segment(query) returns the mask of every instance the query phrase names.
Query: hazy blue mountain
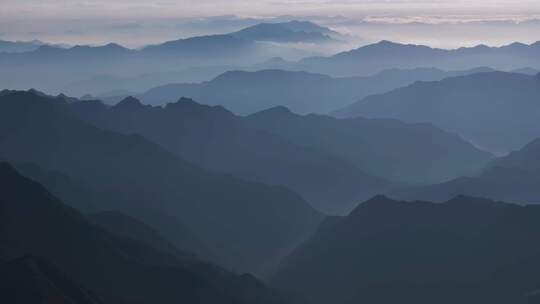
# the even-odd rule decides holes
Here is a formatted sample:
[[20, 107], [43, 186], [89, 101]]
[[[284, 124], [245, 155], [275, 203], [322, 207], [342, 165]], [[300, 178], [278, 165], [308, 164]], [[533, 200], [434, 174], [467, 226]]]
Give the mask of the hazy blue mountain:
[[337, 117], [352, 117], [393, 118], [408, 122], [428, 122], [448, 131], [456, 133], [481, 148], [499, 154], [507, 153], [514, 150], [519, 149], [532, 140], [540, 136], [540, 125], [537, 120], [540, 114], [540, 77], [521, 74], [498, 72], [492, 72], [449, 78], [434, 82], [421, 82], [383, 94], [370, 96], [336, 112]]
[[274, 285], [300, 293], [313, 303], [421, 303], [537, 303], [540, 286], [540, 243], [535, 241], [540, 231], [540, 206], [521, 206], [461, 196], [442, 204], [394, 201], [382, 196], [377, 196], [359, 206], [345, 218], [335, 218], [325, 224], [312, 238], [299, 248], [284, 262], [281, 271], [271, 280]]
[[279, 26], [284, 27], [290, 30], [298, 32], [317, 33], [327, 34], [332, 35], [337, 35], [338, 33], [328, 28], [309, 21], [291, 20], [291, 21], [275, 23]]
[[0, 297], [5, 303], [22, 304], [38, 303], [47, 304], [100, 304], [104, 303], [101, 299], [70, 279], [53, 265], [45, 259], [32, 256], [24, 256], [0, 264]]
[[253, 41], [237, 37], [230, 34], [224, 34], [222, 35], [212, 35], [188, 38], [170, 41], [160, 44], [148, 46], [144, 48], [140, 51], [140, 55], [153, 57], [156, 56], [161, 60], [173, 60], [177, 62], [185, 62], [189, 64], [198, 64], [209, 65], [202, 63], [207, 62], [219, 63], [224, 64], [233, 61], [238, 61], [242, 56], [247, 63], [256, 51], [256, 46]]
[[[134, 239], [109, 233], [88, 221], [83, 215], [65, 205], [39, 184], [20, 175], [8, 163], [0, 163], [0, 181], [4, 187], [0, 192], [0, 218], [2, 225], [0, 251], [5, 256], [15, 258], [29, 255], [43, 257], [58, 267], [59, 271], [100, 295], [112, 303], [283, 303], [278, 295], [266, 288], [252, 276], [247, 275], [239, 276], [213, 265], [171, 254], [149, 246]], [[17, 288], [32, 287], [41, 282], [43, 290], [33, 292], [53, 292], [68, 296], [77, 296], [73, 303], [92, 303], [82, 291], [53, 271], [41, 262], [36, 265], [24, 258], [18, 272], [10, 269], [11, 264], [0, 266], [0, 271], [6, 270], [15, 272], [13, 278], [24, 282], [24, 284], [15, 284]], [[32, 271], [38, 277], [28, 278], [23, 271]], [[28, 294], [29, 297], [41, 295]], [[60, 298], [55, 303], [62, 303]], [[8, 287], [2, 284], [2, 288]]]
[[28, 41], [10, 41], [0, 40], [0, 52], [15, 53], [26, 52], [33, 51], [37, 49], [41, 46], [45, 44], [45, 43], [38, 40]]
[[310, 114], [305, 116], [297, 115], [282, 107], [277, 107], [254, 114], [246, 118], [252, 127], [282, 136], [299, 145], [322, 151], [349, 161], [369, 174], [382, 177], [390, 180], [408, 183], [432, 183], [445, 181], [460, 176], [477, 172], [484, 167], [493, 156], [476, 148], [456, 135], [443, 131], [428, 124], [409, 124], [389, 119], [368, 119], [362, 118], [338, 119], [327, 116]]
[[522, 68], [518, 69], [512, 70], [513, 73], [517, 73], [524, 74], [532, 76], [536, 75], [540, 73], [540, 71], [539, 69], [529, 68]]
[[407, 199], [420, 199], [436, 201], [444, 201], [453, 196], [461, 194], [478, 196], [507, 201], [521, 204], [528, 203], [540, 203], [540, 163], [539, 159], [540, 151], [540, 140], [536, 139], [521, 150], [513, 152], [506, 156], [493, 160], [481, 174], [469, 177], [462, 177], [443, 183], [428, 186], [416, 187], [405, 190], [395, 192], [391, 196]]
[[100, 196], [97, 192], [93, 191], [86, 185], [83, 182], [75, 180], [61, 172], [52, 170], [46, 170], [33, 163], [17, 163], [13, 165], [21, 174], [38, 182], [44, 186], [54, 195], [70, 206], [84, 212], [97, 212], [99, 209], [95, 206], [101, 204], [95, 203], [106, 198]]
[[290, 21], [291, 22], [277, 23], [262, 23], [242, 29], [242, 30], [230, 34], [236, 37], [248, 40], [257, 41], [262, 41], [283, 42], [287, 43], [292, 42], [309, 42], [313, 43], [322, 42], [329, 42], [333, 39], [328, 34], [338, 34], [326, 28], [322, 27], [310, 22]]
[[112, 43], [102, 46], [76, 46], [69, 48], [63, 48], [55, 46], [43, 45], [38, 48], [34, 51], [16, 54], [4, 54], [4, 58], [0, 56], [1, 63], [10, 66], [15, 66], [23, 64], [59, 64], [63, 65], [70, 64], [86, 65], [93, 62], [101, 63], [129, 59], [126, 57], [134, 53], [132, 50], [123, 47], [117, 44]]
[[[116, 214], [118, 222], [127, 221], [131, 218], [116, 211], [103, 211], [100, 209], [108, 209], [115, 204], [115, 198], [101, 192], [92, 189], [82, 181], [73, 179], [62, 172], [44, 169], [34, 164], [28, 163], [18, 163], [14, 165], [21, 174], [38, 182], [47, 188], [47, 190], [71, 207], [75, 208], [82, 212], [102, 215], [104, 219], [113, 218]], [[164, 235], [169, 242], [173, 243], [176, 248], [196, 254], [198, 258], [210, 261], [219, 261], [219, 259], [197, 235], [189, 229], [174, 216], [158, 210], [146, 210], [143, 217], [148, 222], [160, 227], [160, 233]], [[132, 223], [138, 220], [133, 219]]]
[[165, 253], [180, 257], [193, 259], [197, 257], [193, 253], [182, 251], [176, 247], [173, 243], [163, 237], [156, 229], [137, 219], [117, 211], [101, 211], [96, 213], [87, 214], [86, 217], [90, 222], [119, 237], [123, 237], [133, 239], [153, 248]]
[[108, 107], [97, 101], [83, 101], [72, 104], [71, 108], [82, 119], [92, 123], [101, 128], [108, 129], [125, 134], [140, 134], [185, 159], [209, 169], [268, 184], [285, 186], [297, 192], [319, 210], [332, 213], [348, 211], [360, 201], [379, 193], [387, 192], [393, 185], [381, 178], [376, 178], [357, 168], [349, 161], [322, 151], [292, 143], [283, 137], [263, 130], [256, 130], [243, 118], [235, 115], [220, 106], [208, 106], [199, 104], [189, 99], [181, 99], [164, 107], [143, 105], [135, 98], [129, 97], [112, 107]]
[[387, 70], [372, 76], [365, 77], [332, 78], [328, 76], [298, 71], [272, 70], [262, 70], [254, 72], [240, 71], [230, 71], [220, 75], [210, 81], [196, 84], [184, 83], [163, 85], [153, 88], [138, 96], [144, 103], [156, 105], [163, 105], [182, 96], [192, 98], [213, 105], [222, 105], [234, 112], [240, 114], [249, 114], [277, 106], [286, 106], [294, 112], [303, 114], [310, 113], [327, 113], [343, 107], [369, 95], [386, 92], [419, 81], [440, 80], [446, 77], [470, 74], [480, 72], [493, 71], [487, 68], [480, 68], [464, 71], [445, 71], [429, 68], [423, 69], [401, 70], [395, 69]]
[[[181, 159], [139, 135], [122, 135], [95, 127], [76, 118], [70, 112], [68, 104], [63, 98], [49, 98], [29, 92], [4, 92], [0, 99], [0, 158], [16, 163], [23, 162], [32, 162], [43, 168], [61, 172], [75, 180], [80, 181], [106, 198], [98, 208], [120, 211], [140, 219], [154, 227], [169, 240], [174, 240], [174, 232], [169, 222], [180, 222], [202, 239], [226, 266], [241, 270], [260, 271], [274, 264], [279, 257], [309, 234], [320, 219], [320, 214], [313, 209], [298, 195], [284, 188], [245, 181], [228, 176], [211, 173]], [[162, 218], [170, 218], [166, 223]]]
[[515, 43], [500, 47], [491, 47], [480, 45], [474, 47], [454, 49], [450, 50], [433, 48], [421, 45], [395, 43], [390, 41], [381, 41], [381, 42], [369, 45], [327, 57], [314, 57], [302, 59], [299, 63], [309, 71], [327, 74], [333, 76], [344, 76], [369, 75], [390, 68], [400, 68], [405, 69], [421, 67], [433, 67], [446, 70], [459, 70], [468, 69], [479, 66], [488, 66], [500, 70], [510, 70], [525, 67], [540, 68], [540, 42], [529, 45]]
[[[114, 43], [102, 46], [87, 46], [63, 47], [48, 45], [43, 45], [32, 51], [17, 53], [8, 53], [0, 52], [0, 80], [5, 88], [18, 89], [36, 88], [54, 94], [63, 92], [78, 96], [86, 94], [95, 94], [116, 89], [133, 90], [145, 90], [157, 85], [177, 81], [185, 81], [190, 82], [207, 80], [229, 70], [263, 62], [273, 57], [280, 56], [295, 60], [321, 52], [285, 44], [252, 40], [257, 37], [244, 39], [234, 34], [218, 34], [177, 39], [147, 46], [140, 49], [128, 49]], [[306, 39], [311, 36], [324, 36], [318, 32], [301, 32], [293, 29], [307, 26], [295, 22], [272, 26], [285, 28], [285, 33], [274, 33], [274, 38], [278, 39], [281, 34], [284, 40], [296, 39]]]

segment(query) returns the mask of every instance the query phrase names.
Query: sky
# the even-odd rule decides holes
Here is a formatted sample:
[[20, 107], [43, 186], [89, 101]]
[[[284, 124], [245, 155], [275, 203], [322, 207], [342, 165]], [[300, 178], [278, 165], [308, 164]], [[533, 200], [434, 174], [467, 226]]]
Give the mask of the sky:
[[[27, 40], [38, 39], [56, 43], [79, 44], [101, 44], [109, 42], [117, 42], [130, 47], [138, 47], [146, 44], [196, 35], [224, 32], [241, 28], [262, 21], [285, 19], [298, 19], [314, 21], [355, 37], [358, 43], [387, 39], [426, 43], [447, 48], [480, 43], [496, 45], [516, 40], [523, 42], [534, 42], [539, 32], [536, 24], [530, 20], [540, 19], [540, 0], [289, 0], [158, 0], [154, 1], [132, 0], [0, 0], [0, 39], [13, 40]], [[398, 27], [412, 22], [421, 23], [422, 28]], [[454, 35], [467, 31], [462, 41], [456, 41]], [[519, 26], [515, 23], [527, 21]], [[486, 26], [486, 22], [490, 23], [493, 27]], [[461, 23], [468, 23], [467, 28]], [[494, 35], [495, 29], [500, 34]]]

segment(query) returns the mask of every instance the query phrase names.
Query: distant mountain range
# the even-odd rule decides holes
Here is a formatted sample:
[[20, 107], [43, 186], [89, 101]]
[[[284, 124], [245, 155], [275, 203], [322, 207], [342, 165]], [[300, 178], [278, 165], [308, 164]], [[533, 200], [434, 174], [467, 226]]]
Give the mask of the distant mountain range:
[[[371, 76], [388, 69], [434, 68], [451, 71], [466, 70], [481, 66], [507, 71], [520, 70], [527, 73], [540, 69], [539, 43], [528, 45], [517, 43], [497, 48], [484, 46], [446, 50], [414, 45], [406, 45], [385, 41], [329, 56], [346, 46], [346, 38], [327, 28], [309, 22], [291, 21], [279, 23], [263, 23], [230, 33], [184, 38], [147, 46], [140, 49], [128, 49], [113, 43], [102, 46], [80, 46], [70, 47], [43, 45], [32, 51], [20, 53], [0, 53], [0, 80], [5, 88], [16, 89], [34, 88], [54, 94], [62, 92], [77, 96], [88, 94], [94, 95], [116, 90], [124, 90], [132, 92], [141, 92], [156, 86], [171, 83], [185, 82], [189, 83], [207, 81], [227, 71], [240, 70], [282, 69], [293, 71], [303, 71], [335, 77]], [[373, 89], [367, 89], [355, 98], [359, 99], [369, 94], [382, 93], [377, 84], [371, 84]], [[328, 87], [329, 92], [321, 96], [323, 100], [333, 97], [333, 87]], [[440, 80], [419, 78], [411, 80]], [[284, 58], [277, 62], [274, 58]]]
[[[292, 59], [297, 59], [322, 53], [317, 48], [299, 47], [293, 44], [308, 42], [317, 44], [339, 42], [329, 37], [338, 35], [328, 29], [309, 22], [292, 21], [283, 23], [273, 23], [256, 25], [234, 33], [199, 36], [174, 40], [144, 47], [140, 49], [128, 49], [114, 43], [101, 46], [78, 46], [66, 48], [48, 45], [42, 45], [31, 51], [19, 53], [0, 53], [0, 80], [7, 89], [24, 89], [35, 88], [53, 93], [64, 92], [80, 96], [89, 93], [94, 94], [117, 89], [131, 90], [138, 88], [148, 89], [156, 85], [178, 81], [196, 81], [207, 80], [225, 71], [256, 64], [277, 56]], [[125, 84], [130, 80], [138, 82], [132, 86]], [[100, 78], [109, 82], [109, 87], [100, 82]]]
[[390, 68], [396, 68], [407, 69], [421, 67], [432, 67], [447, 70], [460, 70], [473, 68], [479, 66], [487, 66], [499, 70], [512, 70], [525, 67], [540, 68], [540, 41], [529, 45], [516, 42], [502, 47], [491, 47], [480, 45], [473, 47], [454, 49], [450, 50], [433, 48], [422, 45], [402, 44], [389, 41], [382, 41], [378, 43], [369, 45], [327, 57], [315, 57], [302, 59], [299, 63], [307, 71], [326, 74], [337, 77], [368, 75]]
[[481, 174], [469, 177], [462, 177], [443, 183], [421, 187], [415, 187], [394, 193], [393, 196], [405, 199], [419, 199], [437, 201], [443, 201], [448, 199], [453, 196], [460, 194], [471, 195], [512, 202], [521, 204], [530, 203], [536, 204], [540, 202], [540, 162], [538, 157], [540, 154], [540, 140], [537, 139], [527, 145], [521, 150], [513, 152], [506, 156], [493, 160]]
[[420, 304], [437, 303], [537, 303], [540, 299], [540, 242], [536, 241], [540, 232], [540, 206], [530, 206], [524, 207], [482, 199], [460, 196], [442, 204], [393, 201], [381, 195], [359, 205], [348, 217], [328, 219], [313, 236], [284, 262], [281, 270], [272, 280], [273, 286], [293, 291], [305, 296], [312, 304], [333, 303], [337, 304], [354, 303], [416, 303]]
[[493, 156], [477, 149], [457, 136], [438, 129], [428, 124], [407, 124], [396, 120], [355, 118], [351, 119], [337, 119], [322, 115], [311, 115], [301, 116], [293, 113], [282, 107], [278, 107], [257, 113], [247, 117], [248, 122], [254, 127], [270, 133], [278, 134], [299, 145], [322, 151], [349, 161], [369, 174], [382, 177], [386, 179], [403, 183], [431, 183], [445, 181], [453, 177], [476, 173], [486, 165]]
[[280, 295], [270, 290], [250, 275], [236, 275], [216, 266], [194, 259], [176, 255], [150, 246], [136, 239], [100, 228], [89, 221], [80, 213], [62, 203], [39, 184], [18, 174], [12, 167], [5, 163], [0, 163], [0, 181], [3, 186], [0, 196], [0, 219], [2, 223], [0, 251], [2, 255], [13, 260], [0, 264], [1, 295], [3, 300], [12, 303], [73, 303], [77, 304], [98, 303], [166, 303], [170, 302], [193, 303], [287, 303]]
[[[222, 265], [240, 271], [261, 272], [268, 269], [284, 254], [311, 233], [321, 218], [320, 214], [309, 206], [299, 195], [284, 188], [245, 181], [228, 176], [211, 173], [183, 160], [139, 135], [123, 135], [95, 127], [76, 118], [69, 108], [69, 101], [62, 97], [52, 98], [29, 92], [5, 92], [0, 93], [0, 158], [15, 163], [34, 163], [45, 170], [59, 172], [69, 177], [71, 181], [99, 195], [89, 203], [99, 209], [122, 211], [151, 225], [172, 243], [179, 246], [193, 242], [177, 240], [179, 231], [186, 227], [205, 243], [217, 256]], [[55, 194], [70, 193], [56, 189]], [[192, 248], [179, 248], [188, 251]]]
[[475, 148], [458, 137], [425, 124], [406, 124], [392, 120], [350, 119], [342, 120], [320, 115], [299, 116], [282, 107], [274, 108], [245, 117], [236, 116], [220, 106], [205, 106], [188, 99], [181, 99], [164, 107], [154, 107], [141, 104], [137, 99], [129, 97], [110, 108], [97, 101], [74, 102], [71, 107], [81, 118], [99, 127], [126, 134], [138, 133], [159, 144], [183, 158], [209, 169], [232, 174], [239, 177], [275, 185], [283, 185], [297, 192], [318, 209], [332, 214], [348, 212], [359, 202], [379, 193], [390, 191], [400, 183], [432, 183], [444, 181], [466, 174], [475, 173], [486, 165], [492, 156]]
[[7, 53], [11, 53], [30, 52], [35, 50], [39, 48], [40, 46], [45, 45], [45, 43], [41, 41], [37, 40], [29, 41], [10, 41], [0, 40], [0, 53], [6, 52]]
[[336, 112], [337, 117], [352, 117], [393, 118], [408, 122], [418, 122], [431, 123], [445, 130], [456, 133], [472, 143], [485, 150], [498, 154], [502, 154], [519, 149], [534, 139], [540, 137], [540, 126], [537, 119], [540, 114], [540, 75], [532, 76], [522, 74], [499, 72], [491, 72], [455, 77], [433, 82], [421, 82], [383, 94], [370, 96]]
[[213, 105], [222, 105], [234, 112], [242, 115], [249, 114], [277, 106], [286, 106], [294, 112], [303, 114], [312, 113], [324, 114], [346, 106], [366, 96], [379, 93], [384, 93], [397, 88], [412, 84], [416, 81], [428, 81], [441, 80], [447, 77], [494, 71], [488, 68], [479, 68], [463, 71], [446, 71], [430, 68], [419, 68], [408, 70], [393, 69], [384, 71], [372, 76], [364, 77], [333, 78], [325, 75], [298, 71], [272, 70], [262, 70], [254, 72], [240, 71], [231, 71], [220, 75], [210, 81], [196, 84], [187, 83], [169, 84], [153, 88], [144, 93], [136, 96], [145, 103], [155, 105], [163, 105], [169, 102], [177, 100], [180, 96], [189, 97]]
[[188, 99], [181, 99], [164, 107], [145, 106], [134, 98], [129, 97], [111, 108], [98, 101], [84, 101], [73, 103], [70, 108], [82, 119], [99, 127], [126, 134], [140, 134], [185, 159], [209, 169], [268, 184], [285, 186], [297, 192], [319, 210], [332, 213], [347, 211], [358, 202], [376, 194], [390, 190], [392, 183], [365, 173], [346, 160], [323, 151], [292, 143], [280, 135], [252, 128], [244, 118], [236, 116], [222, 107], [202, 105]]

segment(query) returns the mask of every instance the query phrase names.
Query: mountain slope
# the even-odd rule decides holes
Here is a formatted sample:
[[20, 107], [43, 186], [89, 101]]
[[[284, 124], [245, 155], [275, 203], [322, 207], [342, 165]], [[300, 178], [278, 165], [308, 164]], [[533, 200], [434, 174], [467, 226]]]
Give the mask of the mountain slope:
[[116, 211], [102, 211], [86, 215], [86, 218], [92, 223], [115, 235], [136, 240], [148, 246], [156, 249], [164, 253], [186, 258], [195, 258], [195, 255], [187, 252], [183, 252], [178, 249], [170, 242], [162, 237], [158, 231], [139, 220]]
[[300, 292], [314, 303], [467, 303], [535, 303], [535, 295], [540, 286], [540, 243], [536, 241], [540, 232], [540, 206], [525, 207], [460, 196], [443, 204], [420, 202], [398, 202], [379, 196], [360, 205], [347, 217], [321, 230], [289, 258], [273, 281], [274, 285]]
[[405, 69], [423, 67], [432, 67], [447, 70], [457, 70], [468, 69], [480, 66], [487, 66], [500, 70], [512, 70], [524, 67], [539, 68], [540, 64], [539, 56], [540, 52], [540, 42], [529, 45], [515, 43], [500, 47], [491, 47], [480, 45], [474, 47], [454, 49], [450, 50], [433, 48], [424, 45], [402, 44], [389, 41], [382, 41], [378, 43], [368, 45], [327, 57], [316, 57], [306, 58], [300, 61], [299, 65], [303, 66], [309, 71], [331, 75], [337, 77], [373, 74], [389, 68], [398, 68]]
[[68, 278], [48, 262], [44, 259], [31, 256], [25, 256], [0, 264], [0, 298], [7, 303], [19, 304], [31, 303], [54, 304], [98, 304], [103, 303], [102, 301]]
[[280, 136], [251, 128], [242, 117], [238, 117], [221, 107], [211, 107], [199, 104], [189, 99], [181, 99], [177, 102], [168, 104], [164, 107], [143, 106], [136, 98], [127, 98], [118, 104], [109, 108], [98, 102], [84, 101], [72, 104], [71, 108], [83, 119], [100, 127], [125, 134], [138, 133], [159, 144], [180, 157], [209, 169], [215, 170], [251, 180], [277, 185], [282, 185], [294, 190], [319, 209], [333, 213], [349, 210], [359, 201], [376, 194], [386, 191], [392, 185], [382, 179], [373, 177], [364, 173], [349, 162], [323, 152], [293, 144]]
[[242, 29], [242, 30], [230, 34], [236, 37], [248, 40], [292, 43], [309, 42], [313, 43], [322, 42], [329, 42], [333, 39], [327, 34], [335, 34], [327, 28], [321, 27], [310, 22], [290, 21], [291, 22], [275, 23], [262, 23]]
[[449, 78], [436, 82], [421, 82], [383, 94], [370, 96], [341, 110], [335, 114], [340, 117], [352, 117], [357, 116], [377, 118], [393, 118], [408, 122], [429, 122], [443, 129], [460, 135], [467, 140], [484, 149], [499, 154], [503, 154], [519, 149], [532, 140], [540, 136], [540, 126], [537, 122], [537, 118], [540, 113], [540, 77], [500, 72], [492, 72]]
[[167, 239], [174, 240], [175, 234], [169, 222], [180, 222], [180, 226], [185, 225], [211, 247], [212, 252], [219, 252], [221, 260], [226, 266], [243, 271], [261, 271], [273, 265], [280, 256], [311, 232], [321, 216], [296, 194], [282, 187], [273, 187], [208, 172], [179, 158], [137, 135], [122, 135], [100, 129], [74, 118], [68, 111], [68, 104], [62, 99], [53, 99], [28, 92], [12, 92], [0, 97], [0, 158], [14, 162], [33, 162], [44, 168], [61, 172], [83, 183], [108, 199], [98, 201], [100, 209], [117, 210], [140, 219], [154, 227]]
[[[121, 238], [108, 233], [87, 221], [81, 214], [65, 205], [49, 193], [41, 185], [18, 174], [12, 167], [5, 163], [0, 163], [0, 182], [5, 186], [0, 193], [1, 223], [0, 237], [3, 241], [0, 245], [0, 251], [3, 255], [15, 257], [29, 255], [42, 256], [58, 266], [61, 271], [114, 303], [118, 302], [153, 303], [176, 303], [180, 302], [203, 303], [243, 303], [258, 299], [263, 303], [279, 303], [279, 298], [251, 277], [237, 276], [215, 266], [194, 260], [178, 258], [128, 238]], [[69, 286], [69, 282], [61, 282], [57, 287]]]
[[373, 76], [361, 77], [334, 78], [321, 74], [280, 70], [261, 70], [253, 72], [241, 71], [228, 71], [207, 82], [194, 84], [169, 84], [153, 88], [137, 96], [144, 104], [163, 105], [180, 97], [189, 97], [211, 105], [221, 105], [238, 114], [250, 114], [277, 106], [285, 106], [294, 112], [302, 114], [313, 113], [327, 113], [346, 106], [366, 96], [385, 92], [420, 81], [441, 80], [446, 77], [470, 74], [490, 70], [486, 68], [482, 68], [463, 71], [446, 71], [429, 68], [420, 69], [402, 70], [394, 69], [384, 71]]
[[246, 118], [252, 127], [282, 136], [299, 145], [319, 150], [352, 162], [359, 168], [372, 175], [379, 176], [390, 180], [408, 183], [431, 183], [445, 181], [462, 175], [474, 173], [483, 168], [493, 156], [477, 149], [457, 136], [433, 127], [428, 124], [406, 124], [396, 120], [384, 119], [365, 119], [361, 118], [347, 119], [336, 119], [328, 116], [318, 115], [311, 115], [301, 116], [293, 113], [284, 108], [278, 107], [254, 114]]
[[28, 41], [12, 41], [0, 40], [0, 52], [16, 53], [33, 51], [46, 43], [44, 43], [38, 40]]
[[462, 177], [444, 183], [407, 189], [393, 193], [392, 196], [407, 199], [420, 199], [436, 201], [443, 201], [460, 194], [479, 196], [521, 204], [528, 203], [540, 204], [540, 164], [538, 160], [540, 153], [540, 140], [537, 139], [527, 145], [521, 150], [511, 153], [504, 157], [498, 158], [492, 161], [481, 174], [469, 177]]

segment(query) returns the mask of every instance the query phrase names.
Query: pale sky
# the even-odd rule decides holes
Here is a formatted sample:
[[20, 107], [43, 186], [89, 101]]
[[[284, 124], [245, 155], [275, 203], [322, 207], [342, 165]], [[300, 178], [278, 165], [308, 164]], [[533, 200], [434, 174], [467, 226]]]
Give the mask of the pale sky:
[[540, 1], [536, 0], [291, 0], [287, 1], [283, 0], [159, 0], [155, 1], [133, 0], [0, 0], [0, 13], [3, 17], [14, 18], [20, 17], [29, 18], [62, 18], [101, 17], [105, 16], [123, 18], [160, 17], [189, 17], [231, 14], [247, 16], [261, 16], [291, 14], [343, 15], [397, 13], [441, 14], [450, 13], [521, 14], [525, 15], [540, 12]]
[[[485, 20], [503, 20], [518, 21], [536, 18], [540, 19], [540, 0], [290, 0], [158, 0], [151, 1], [137, 0], [0, 0], [0, 39], [20, 40], [39, 39], [57, 43], [97, 44], [115, 41], [130, 46], [137, 46], [166, 39], [180, 38], [196, 34], [203, 34], [236, 29], [249, 24], [246, 20], [251, 18], [262, 19], [285, 15], [295, 16], [299, 19], [310, 20], [359, 36], [370, 36], [358, 31], [354, 23], [367, 21], [432, 23]], [[527, 30], [522, 28], [516, 37], [525, 41]], [[531, 33], [529, 40], [540, 40], [537, 33]], [[212, 16], [226, 16], [226, 23], [218, 17], [208, 18]], [[504, 37], [501, 43], [513, 37]], [[480, 41], [481, 36], [470, 41]]]

